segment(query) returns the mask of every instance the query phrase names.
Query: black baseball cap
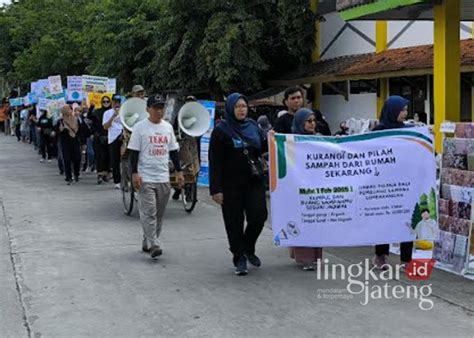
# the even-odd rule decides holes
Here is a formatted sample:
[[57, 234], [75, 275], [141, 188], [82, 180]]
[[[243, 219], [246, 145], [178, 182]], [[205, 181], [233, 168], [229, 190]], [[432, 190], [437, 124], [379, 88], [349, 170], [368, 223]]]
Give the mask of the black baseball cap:
[[116, 94], [112, 96], [112, 101], [119, 102], [121, 102], [122, 99], [120, 95]]
[[147, 107], [158, 106], [164, 106], [166, 101], [163, 95], [159, 94], [157, 94], [150, 96], [147, 100]]

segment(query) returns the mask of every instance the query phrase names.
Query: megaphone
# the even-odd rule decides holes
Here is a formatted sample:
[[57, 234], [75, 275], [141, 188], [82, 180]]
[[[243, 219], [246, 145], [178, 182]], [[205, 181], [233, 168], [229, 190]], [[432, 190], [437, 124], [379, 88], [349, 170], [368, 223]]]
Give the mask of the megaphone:
[[122, 123], [126, 129], [132, 132], [133, 130], [133, 126], [138, 122], [147, 118], [148, 118], [149, 114], [146, 110], [146, 101], [140, 98], [135, 98], [135, 97], [127, 100], [120, 108], [119, 113], [120, 119]]
[[197, 102], [188, 102], [182, 106], [178, 113], [178, 123], [183, 132], [193, 137], [197, 137], [201, 136], [207, 132], [209, 128], [210, 124], [210, 115], [208, 111], [204, 106]]

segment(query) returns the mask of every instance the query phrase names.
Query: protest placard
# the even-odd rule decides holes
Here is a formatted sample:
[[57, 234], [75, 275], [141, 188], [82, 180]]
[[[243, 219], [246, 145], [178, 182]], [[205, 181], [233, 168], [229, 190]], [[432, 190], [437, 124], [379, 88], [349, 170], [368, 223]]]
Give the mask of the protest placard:
[[61, 76], [59, 75], [55, 75], [57, 76], [49, 76], [48, 79], [49, 87], [49, 91], [51, 95], [55, 95], [63, 93], [62, 83], [61, 80]]
[[93, 92], [98, 93], [103, 93], [107, 92], [107, 88], [108, 78], [106, 77], [96, 76], [86, 75], [82, 75], [82, 90], [87, 93]]
[[89, 106], [92, 105], [97, 109], [101, 108], [101, 101], [103, 96], [108, 96], [111, 101], [113, 94], [111, 93], [89, 93], [87, 94], [88, 104]]
[[21, 98], [10, 98], [9, 101], [10, 107], [17, 107], [23, 105], [23, 97], [19, 97]]
[[109, 93], [115, 94], [116, 92], [116, 79], [114, 78], [109, 78], [107, 82], [107, 90], [105, 90]]
[[[270, 178], [272, 225], [275, 242], [281, 246], [312, 247], [369, 245], [410, 241], [416, 239], [419, 212], [421, 203], [431, 203], [436, 210], [436, 181], [435, 177], [436, 169], [432, 138], [426, 128], [407, 128], [343, 137], [304, 136], [276, 134], [270, 141]], [[433, 196], [434, 200], [429, 202], [429, 196]]]

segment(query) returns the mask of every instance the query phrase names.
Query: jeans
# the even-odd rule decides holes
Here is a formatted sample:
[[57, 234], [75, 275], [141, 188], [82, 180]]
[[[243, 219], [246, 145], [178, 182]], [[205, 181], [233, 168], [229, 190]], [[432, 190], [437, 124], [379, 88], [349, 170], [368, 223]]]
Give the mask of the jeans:
[[90, 136], [87, 140], [87, 144], [86, 155], [87, 161], [89, 166], [94, 166], [95, 168], [95, 156], [94, 151], [92, 138], [91, 140]]

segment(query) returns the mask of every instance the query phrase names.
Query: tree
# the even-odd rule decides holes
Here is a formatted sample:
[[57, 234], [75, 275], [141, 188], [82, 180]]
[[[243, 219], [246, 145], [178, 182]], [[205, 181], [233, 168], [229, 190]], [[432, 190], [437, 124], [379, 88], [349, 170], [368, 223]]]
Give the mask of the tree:
[[252, 93], [264, 87], [266, 78], [296, 68], [302, 63], [309, 62], [314, 43], [315, 15], [310, 11], [309, 0], [261, 0], [257, 1], [241, 0], [196, 0], [191, 3], [185, 0], [18, 0], [0, 11], [0, 40], [7, 48], [0, 51], [0, 74], [14, 80], [19, 79], [25, 83], [54, 74], [65, 76], [85, 73], [116, 77], [121, 88], [128, 91], [134, 83], [143, 83], [150, 92], [168, 89], [203, 89], [219, 99], [223, 94], [233, 91]]
[[414, 229], [418, 223], [422, 220], [421, 211], [422, 209], [418, 203], [416, 203], [414, 210], [412, 214], [411, 223], [412, 228]]
[[424, 209], [429, 209], [428, 202], [428, 196], [424, 193], [423, 193], [420, 198], [420, 202], [419, 205], [422, 211]]
[[436, 193], [433, 187], [430, 192], [428, 210], [429, 208], [430, 214], [430, 218], [434, 219], [435, 221], [437, 218], [437, 202]]

